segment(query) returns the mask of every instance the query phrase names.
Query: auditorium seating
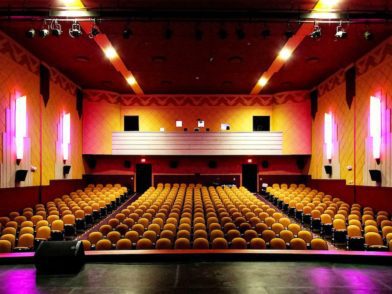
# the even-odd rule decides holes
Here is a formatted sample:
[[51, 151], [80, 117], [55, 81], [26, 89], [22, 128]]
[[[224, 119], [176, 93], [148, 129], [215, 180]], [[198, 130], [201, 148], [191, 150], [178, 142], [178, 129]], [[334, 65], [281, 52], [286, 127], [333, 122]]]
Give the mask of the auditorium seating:
[[[79, 190], [55, 199], [44, 204], [37, 204], [33, 207], [27, 207], [20, 210], [22, 211], [13, 211], [7, 216], [0, 217], [1, 247], [0, 252], [17, 251], [31, 251], [38, 246], [40, 242], [51, 240], [51, 241], [62, 240], [72, 240], [79, 234], [84, 232], [95, 223], [106, 217], [107, 213], [110, 212], [126, 199], [127, 189], [118, 184], [114, 185], [109, 184], [105, 186], [100, 184], [96, 185], [89, 185], [83, 190]], [[111, 237], [116, 240], [114, 232]]]
[[[376, 212], [370, 207], [362, 207], [357, 202], [351, 205], [338, 198], [310, 188], [303, 185], [292, 184], [289, 186], [286, 184], [274, 184], [267, 188], [264, 197], [279, 207], [281, 207], [284, 212], [289, 213], [290, 207], [295, 207], [294, 217], [305, 226], [310, 228], [314, 232], [320, 233], [322, 237], [330, 241], [339, 248], [351, 250], [376, 250], [387, 251], [389, 246], [390, 239], [392, 235], [388, 238], [388, 234], [392, 233], [392, 223], [389, 213], [385, 211], [380, 211]], [[317, 243], [317, 247], [323, 247]], [[290, 203], [286, 207], [285, 203]]]
[[[291, 249], [292, 239], [301, 239], [293, 242], [295, 249], [311, 249], [312, 234], [302, 226], [293, 222], [279, 211], [260, 199], [243, 187], [208, 187], [191, 184], [160, 184], [156, 187], [151, 187], [136, 200], [94, 231], [89, 234], [88, 239], [91, 243], [91, 249], [97, 249], [95, 244], [102, 239], [109, 240], [113, 245], [109, 248], [117, 248], [120, 240], [126, 238], [132, 243], [132, 249], [262, 249], [268, 248], [275, 249]], [[110, 237], [116, 231], [116, 240]], [[120, 226], [124, 226], [125, 230], [120, 230]]]

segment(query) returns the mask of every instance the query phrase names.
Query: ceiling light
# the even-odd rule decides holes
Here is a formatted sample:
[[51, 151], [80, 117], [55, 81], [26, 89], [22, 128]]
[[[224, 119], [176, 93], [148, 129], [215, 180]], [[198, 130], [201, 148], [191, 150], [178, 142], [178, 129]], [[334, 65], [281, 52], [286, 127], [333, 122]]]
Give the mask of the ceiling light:
[[308, 35], [313, 39], [320, 39], [322, 34], [321, 35], [321, 30], [320, 26], [316, 23], [314, 26], [313, 31]]
[[370, 30], [368, 25], [366, 25], [366, 26], [365, 30], [366, 29], [363, 35], [365, 40], [370, 41], [374, 39], [374, 35], [373, 34]]
[[321, 5], [325, 7], [333, 7], [337, 5], [340, 1], [341, 0], [321, 0]]
[[40, 30], [39, 31], [39, 36], [42, 38], [46, 38], [50, 33], [48, 27], [46, 23], [46, 21], [44, 21], [44, 23]]
[[284, 33], [285, 37], [288, 39], [290, 39], [294, 34], [294, 33], [290, 24], [289, 22], [287, 25], [287, 28], [285, 32]]
[[246, 34], [242, 27], [239, 25], [236, 29], [236, 35], [238, 40], [243, 40], [245, 38]]
[[112, 60], [118, 57], [118, 55], [116, 51], [112, 46], [108, 46], [108, 47], [104, 49], [104, 53], [106, 57], [110, 60]]
[[136, 80], [133, 76], [129, 76], [126, 80], [127, 80], [127, 83], [131, 86], [135, 85], [136, 84]]
[[79, 23], [75, 20], [70, 29], [69, 30], [69, 35], [73, 38], [77, 38], [81, 36], [83, 35], [81, 34], [83, 34]]
[[261, 36], [264, 38], [266, 38], [270, 36], [271, 32], [269, 28], [268, 28], [266, 24], [264, 24], [264, 26], [261, 32]]
[[26, 33], [26, 37], [30, 38], [34, 38], [36, 33], [35, 29], [33, 28], [29, 29], [28, 31], [26, 31], [25, 35]]
[[89, 34], [89, 38], [92, 38], [90, 39], [94, 38], [101, 33], [99, 29], [96, 24], [96, 23], [94, 19], [94, 23]]
[[292, 51], [291, 50], [287, 48], [283, 48], [279, 53], [279, 58], [285, 61], [288, 61], [286, 60], [290, 59], [291, 55], [292, 55]]
[[336, 31], [335, 36], [336, 39], [346, 39], [348, 35], [344, 28], [343, 28], [341, 24], [340, 25], [336, 27]]
[[218, 37], [222, 40], [223, 40], [227, 39], [228, 35], [228, 33], [223, 24], [222, 24], [218, 32]]
[[258, 85], [262, 87], [263, 87], [268, 83], [268, 79], [264, 77], [261, 77], [258, 81]]
[[54, 36], [59, 37], [63, 32], [61, 26], [58, 22], [58, 20], [53, 20], [50, 27], [51, 33]]
[[124, 39], [129, 39], [132, 35], [133, 37], [133, 32], [131, 28], [127, 27], [123, 30], [123, 33], [122, 34]]

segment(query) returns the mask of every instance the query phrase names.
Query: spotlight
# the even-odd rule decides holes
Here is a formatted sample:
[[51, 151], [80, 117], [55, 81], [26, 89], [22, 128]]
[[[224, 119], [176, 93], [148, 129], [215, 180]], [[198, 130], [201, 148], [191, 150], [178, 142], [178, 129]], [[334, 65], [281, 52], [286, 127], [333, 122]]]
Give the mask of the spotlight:
[[346, 39], [348, 35], [344, 28], [343, 28], [341, 24], [340, 25], [336, 27], [336, 31], [335, 36], [336, 39]]
[[239, 25], [236, 29], [236, 35], [238, 40], [243, 40], [245, 38], [246, 34], [241, 26]]
[[89, 34], [89, 38], [93, 39], [95, 37], [101, 33], [99, 29], [96, 25], [95, 20], [94, 23]]
[[79, 23], [75, 20], [70, 29], [69, 28], [69, 33], [70, 37], [74, 38], [78, 38], [79, 37], [83, 35], [81, 34], [83, 34]]
[[366, 25], [365, 29], [366, 29], [363, 35], [365, 40], [370, 41], [374, 39], [374, 35], [373, 34], [370, 30], [368, 25]]
[[44, 21], [44, 23], [42, 27], [39, 31], [39, 36], [42, 38], [46, 38], [50, 33], [48, 28], [46, 24], [46, 21]]
[[271, 32], [269, 28], [268, 28], [266, 24], [264, 24], [264, 26], [261, 32], [261, 35], [264, 39], [270, 36]]
[[58, 22], [58, 20], [54, 20], [54, 22], [53, 20], [50, 27], [51, 31], [51, 34], [54, 36], [59, 37], [62, 33], [63, 32], [61, 26]]
[[35, 29], [33, 28], [29, 29], [28, 31], [26, 31], [25, 35], [26, 33], [26, 37], [30, 38], [34, 38], [36, 33]]
[[291, 39], [289, 38], [293, 37], [294, 33], [290, 24], [289, 22], [287, 25], [287, 28], [285, 32], [284, 33], [284, 37], [285, 35], [286, 39]]
[[321, 29], [318, 24], [315, 24], [314, 28], [312, 32], [309, 36], [313, 39], [320, 39], [322, 34], [321, 33]]
[[225, 40], [228, 36], [227, 30], [225, 29], [223, 25], [222, 24], [218, 32], [218, 35], [221, 40]]
[[125, 39], [129, 39], [132, 35], [133, 37], [133, 30], [132, 32], [131, 28], [127, 27], [123, 30], [123, 38]]

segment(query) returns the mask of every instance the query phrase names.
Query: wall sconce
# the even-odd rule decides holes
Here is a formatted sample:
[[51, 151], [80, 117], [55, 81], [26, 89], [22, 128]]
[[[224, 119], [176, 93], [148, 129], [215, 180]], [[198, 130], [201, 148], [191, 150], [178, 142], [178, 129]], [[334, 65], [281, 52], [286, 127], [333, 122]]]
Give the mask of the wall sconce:
[[63, 115], [63, 121], [62, 128], [63, 126], [62, 138], [63, 160], [65, 165], [66, 162], [69, 158], [69, 154], [70, 134], [70, 113], [66, 113], [64, 114]]
[[377, 162], [378, 165], [380, 163], [381, 141], [381, 99], [378, 94], [377, 96], [371, 96], [370, 99], [370, 120], [369, 118], [370, 126], [370, 135], [372, 138], [372, 145], [373, 157]]
[[324, 122], [324, 141], [326, 145], [326, 157], [330, 163], [332, 161], [333, 143], [333, 118], [332, 113], [325, 113]]
[[19, 97], [16, 99], [15, 108], [15, 135], [16, 157], [16, 164], [17, 162], [18, 166], [23, 158], [24, 148], [24, 138], [26, 137], [27, 131], [27, 119], [26, 114], [27, 116], [26, 105], [26, 96], [21, 96], [23, 97]]

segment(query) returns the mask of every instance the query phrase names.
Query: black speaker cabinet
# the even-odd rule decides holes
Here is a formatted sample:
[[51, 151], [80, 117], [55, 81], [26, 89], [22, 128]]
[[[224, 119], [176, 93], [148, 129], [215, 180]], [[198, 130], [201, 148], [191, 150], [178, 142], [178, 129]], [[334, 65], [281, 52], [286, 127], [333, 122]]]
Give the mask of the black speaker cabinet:
[[299, 170], [303, 170], [305, 167], [305, 160], [301, 158], [300, 158], [298, 159], [297, 159], [296, 163], [297, 167]]
[[84, 255], [84, 249], [81, 241], [46, 241], [41, 243], [38, 247], [34, 257], [34, 262], [38, 273], [51, 274], [75, 274], [79, 272], [83, 267], [85, 262]]
[[263, 160], [261, 163], [261, 166], [266, 169], [269, 167], [269, 162], [267, 160]]
[[25, 181], [27, 174], [28, 170], [17, 170], [15, 174], [15, 182], [18, 182]]
[[381, 182], [381, 171], [379, 170], [369, 170], [370, 176], [371, 176], [371, 180], [377, 182]]
[[130, 168], [131, 166], [131, 161], [127, 160], [125, 160], [123, 164], [124, 164], [124, 168]]
[[325, 172], [326, 174], [331, 175], [332, 175], [332, 166], [330, 165], [326, 165], [324, 166]]
[[63, 175], [65, 176], [69, 174], [71, 167], [70, 165], [64, 165], [63, 168]]

